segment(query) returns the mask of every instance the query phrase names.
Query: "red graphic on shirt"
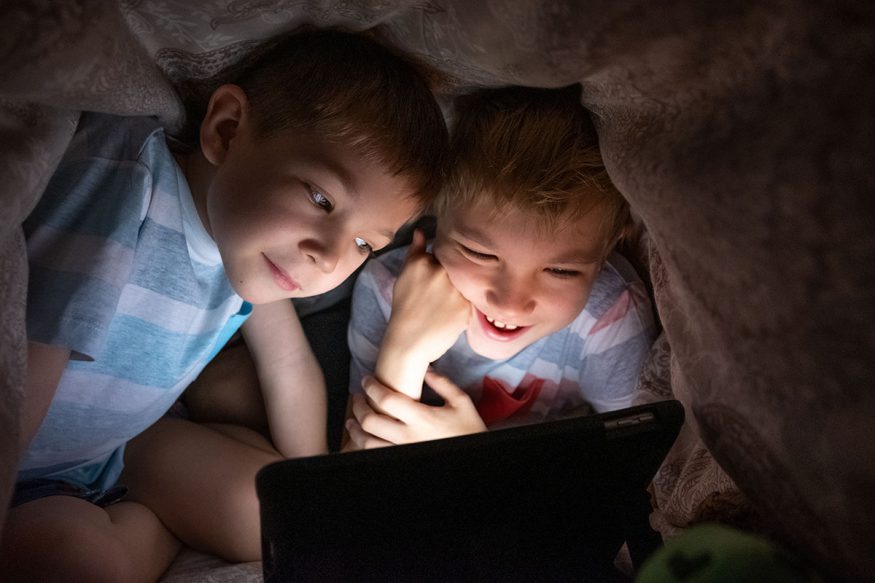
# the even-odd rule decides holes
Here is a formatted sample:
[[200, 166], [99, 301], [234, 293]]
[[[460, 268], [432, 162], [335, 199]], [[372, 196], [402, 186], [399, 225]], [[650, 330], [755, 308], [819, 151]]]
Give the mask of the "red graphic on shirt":
[[543, 388], [545, 380], [527, 375], [520, 384], [512, 393], [506, 384], [500, 380], [487, 377], [483, 379], [481, 396], [475, 407], [484, 423], [489, 426], [516, 416], [522, 416], [527, 414]]

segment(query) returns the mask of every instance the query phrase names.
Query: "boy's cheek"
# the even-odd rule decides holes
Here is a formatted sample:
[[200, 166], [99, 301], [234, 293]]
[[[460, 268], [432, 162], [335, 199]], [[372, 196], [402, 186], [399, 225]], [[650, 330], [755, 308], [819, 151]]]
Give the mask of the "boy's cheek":
[[469, 266], [465, 266], [463, 262], [451, 258], [440, 263], [444, 267], [451, 282], [458, 292], [468, 301], [475, 304], [480, 295], [477, 290], [481, 287], [477, 282], [477, 276], [475, 271]]
[[446, 268], [446, 263], [449, 259], [449, 256], [447, 244], [439, 232], [434, 241], [432, 248], [432, 253], [440, 264]]

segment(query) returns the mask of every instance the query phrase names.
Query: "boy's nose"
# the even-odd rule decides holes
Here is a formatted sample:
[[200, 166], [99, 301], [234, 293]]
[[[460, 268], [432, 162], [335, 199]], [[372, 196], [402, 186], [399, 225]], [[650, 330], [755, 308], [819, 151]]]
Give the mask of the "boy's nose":
[[509, 319], [527, 316], [533, 312], [536, 304], [532, 290], [525, 284], [511, 284], [507, 285], [493, 285], [487, 292], [486, 296], [488, 304], [496, 310], [495, 316], [501, 316]]
[[311, 260], [316, 264], [320, 271], [327, 273], [332, 273], [335, 269], [338, 262], [338, 258], [336, 253], [316, 253], [311, 255], [310, 256]]
[[335, 269], [339, 260], [339, 253], [335, 246], [320, 244], [316, 242], [311, 242], [307, 243], [302, 243], [303, 250], [310, 261], [314, 263], [319, 270], [325, 273], [332, 273]]

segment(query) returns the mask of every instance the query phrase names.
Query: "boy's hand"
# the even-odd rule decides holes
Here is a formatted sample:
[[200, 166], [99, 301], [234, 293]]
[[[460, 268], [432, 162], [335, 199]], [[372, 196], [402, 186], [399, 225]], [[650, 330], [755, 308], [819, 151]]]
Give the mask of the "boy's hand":
[[448, 350], [467, 327], [470, 305], [453, 286], [446, 272], [433, 256], [425, 251], [425, 234], [416, 230], [402, 272], [394, 284], [392, 311], [373, 373], [386, 386], [415, 399], [420, 399], [423, 378], [430, 363], [436, 360]]
[[362, 384], [366, 395], [353, 395], [353, 417], [347, 421], [347, 428], [351, 440], [357, 448], [364, 449], [396, 444], [402, 444], [451, 437], [485, 431], [486, 428], [469, 396], [448, 379], [433, 372], [427, 372], [426, 381], [445, 401], [444, 406], [436, 407], [423, 404], [384, 385], [372, 377], [365, 377]]
[[434, 362], [449, 349], [467, 327], [470, 310], [470, 304], [453, 286], [446, 272], [433, 255], [427, 252], [425, 237], [422, 231], [416, 230], [406, 256], [404, 267], [394, 286], [391, 317], [387, 329], [383, 345], [403, 349], [426, 363]]

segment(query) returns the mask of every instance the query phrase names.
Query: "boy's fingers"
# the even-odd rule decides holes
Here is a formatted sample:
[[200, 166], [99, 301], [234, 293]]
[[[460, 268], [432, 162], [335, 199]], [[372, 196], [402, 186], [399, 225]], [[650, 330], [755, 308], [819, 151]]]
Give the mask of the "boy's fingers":
[[372, 376], [368, 375], [362, 379], [362, 385], [365, 394], [372, 404], [374, 409], [380, 412], [402, 421], [408, 417], [411, 411], [410, 403], [417, 403], [405, 395], [386, 386]]
[[397, 443], [403, 436], [405, 429], [404, 423], [387, 414], [383, 414], [378, 411], [368, 403], [365, 395], [353, 395], [353, 412], [354, 418], [363, 431], [377, 438], [385, 440], [391, 443]]
[[461, 399], [468, 400], [471, 398], [449, 379], [442, 375], [431, 370], [427, 370], [425, 380], [432, 389], [448, 403], [453, 404], [458, 403]]
[[406, 255], [406, 259], [409, 260], [413, 257], [425, 253], [426, 241], [424, 232], [420, 229], [414, 229], [413, 236], [410, 246], [408, 248]]
[[374, 424], [379, 424], [380, 417], [384, 417], [369, 404], [365, 395], [360, 394], [352, 395], [352, 412], [355, 419], [361, 426], [368, 426], [367, 430], [371, 431]]
[[412, 241], [412, 245], [421, 250], [424, 251], [426, 244], [426, 237], [424, 231], [418, 228], [414, 230]]
[[346, 422], [346, 428], [351, 442], [355, 445], [357, 449], [367, 449], [392, 445], [391, 443], [376, 437], [364, 431], [359, 423], [354, 419], [348, 419]]

